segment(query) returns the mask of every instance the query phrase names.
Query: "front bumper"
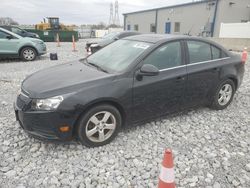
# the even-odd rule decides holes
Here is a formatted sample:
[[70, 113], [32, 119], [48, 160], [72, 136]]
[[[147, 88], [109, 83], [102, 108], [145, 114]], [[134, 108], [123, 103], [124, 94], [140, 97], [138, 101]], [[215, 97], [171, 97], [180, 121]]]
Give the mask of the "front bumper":
[[47, 53], [47, 48], [45, 44], [40, 44], [36, 46], [38, 54], [39, 55], [43, 55]]
[[[72, 139], [73, 137], [73, 128], [74, 122], [75, 122], [72, 114], [54, 111], [35, 111], [27, 110], [27, 108], [29, 108], [31, 101], [27, 100], [27, 101], [22, 100], [22, 97], [18, 96], [16, 103], [14, 103], [14, 107], [16, 118], [22, 128], [29, 134], [37, 138], [49, 140], [58, 140], [67, 141]], [[66, 126], [64, 125], [70, 126], [70, 128], [68, 132], [62, 132], [58, 129], [62, 126]]]

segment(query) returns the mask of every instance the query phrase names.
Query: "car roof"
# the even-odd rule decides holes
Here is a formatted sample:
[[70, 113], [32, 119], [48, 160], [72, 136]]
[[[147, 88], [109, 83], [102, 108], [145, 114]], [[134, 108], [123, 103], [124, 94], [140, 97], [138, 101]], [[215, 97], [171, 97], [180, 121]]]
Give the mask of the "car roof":
[[10, 28], [10, 26], [8, 25], [0, 25], [0, 28]]
[[140, 34], [142, 34], [136, 31], [122, 31], [120, 32], [118, 33], [120, 34], [129, 33]]
[[143, 34], [139, 35], [134, 35], [129, 37], [123, 38], [126, 40], [132, 40], [144, 42], [153, 43], [155, 44], [160, 43], [166, 42], [172, 40], [197, 40], [203, 42], [209, 43], [222, 49], [225, 51], [227, 51], [224, 47], [220, 45], [215, 42], [205, 38], [192, 36], [185, 35], [181, 35], [165, 34]]

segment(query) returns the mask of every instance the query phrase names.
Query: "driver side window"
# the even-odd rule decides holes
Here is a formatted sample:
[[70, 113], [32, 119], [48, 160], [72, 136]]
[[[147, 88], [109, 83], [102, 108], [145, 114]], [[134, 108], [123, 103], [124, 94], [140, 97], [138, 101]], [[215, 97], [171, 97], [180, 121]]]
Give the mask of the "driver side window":
[[9, 35], [7, 33], [0, 31], [0, 39], [7, 39], [5, 38]]
[[158, 48], [154, 51], [144, 60], [144, 64], [150, 64], [155, 66], [160, 70], [174, 67], [182, 65], [181, 49], [181, 45], [180, 42], [170, 42]]

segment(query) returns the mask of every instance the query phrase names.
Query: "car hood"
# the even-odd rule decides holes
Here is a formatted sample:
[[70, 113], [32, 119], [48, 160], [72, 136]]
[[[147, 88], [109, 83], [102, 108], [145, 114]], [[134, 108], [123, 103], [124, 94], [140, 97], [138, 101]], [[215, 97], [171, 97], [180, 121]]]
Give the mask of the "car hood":
[[103, 47], [113, 42], [115, 40], [113, 39], [108, 38], [106, 39], [99, 39], [91, 40], [87, 42], [87, 45], [95, 44], [101, 47]]
[[32, 37], [30, 38], [36, 37], [37, 34], [36, 33], [28, 32], [27, 33], [27, 37]]
[[86, 42], [86, 44], [96, 44], [102, 40], [102, 38], [94, 38], [96, 39], [91, 39]]
[[59, 95], [67, 94], [72, 93], [85, 89], [89, 87], [97, 86], [97, 85], [114, 78], [114, 75], [103, 72], [95, 68], [85, 64], [78, 61], [65, 64], [56, 66], [46, 69], [40, 71], [33, 74], [29, 76], [23, 81], [22, 85], [22, 89], [27, 92], [30, 98], [47, 98]]
[[106, 46], [114, 41], [113, 39], [104, 39], [98, 42], [98, 46], [102, 47]]

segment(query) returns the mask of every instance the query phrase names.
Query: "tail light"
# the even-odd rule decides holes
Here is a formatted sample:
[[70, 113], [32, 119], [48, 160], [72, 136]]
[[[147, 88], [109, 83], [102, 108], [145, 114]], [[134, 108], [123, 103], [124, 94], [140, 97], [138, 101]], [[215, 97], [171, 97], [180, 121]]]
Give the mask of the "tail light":
[[248, 58], [247, 48], [244, 48], [244, 50], [242, 54], [242, 63], [245, 64]]

